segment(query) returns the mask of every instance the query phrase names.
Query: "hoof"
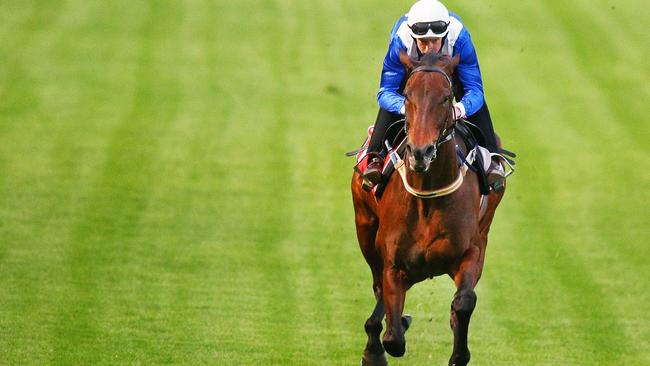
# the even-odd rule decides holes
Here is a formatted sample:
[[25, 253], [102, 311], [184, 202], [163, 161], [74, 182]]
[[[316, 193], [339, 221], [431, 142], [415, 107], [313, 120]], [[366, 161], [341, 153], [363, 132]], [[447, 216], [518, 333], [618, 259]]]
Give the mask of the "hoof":
[[404, 331], [408, 330], [412, 322], [412, 317], [409, 315], [404, 315], [401, 319], [402, 325], [404, 329]]
[[394, 357], [401, 357], [405, 354], [406, 348], [406, 343], [393, 340], [384, 340], [383, 343], [384, 348], [388, 354], [389, 354]]
[[470, 355], [469, 352], [465, 355], [452, 355], [452, 356], [449, 361], [449, 366], [465, 366], [469, 363], [470, 359]]
[[361, 366], [387, 366], [388, 364], [384, 351], [380, 354], [373, 354], [366, 352], [363, 357], [361, 361]]

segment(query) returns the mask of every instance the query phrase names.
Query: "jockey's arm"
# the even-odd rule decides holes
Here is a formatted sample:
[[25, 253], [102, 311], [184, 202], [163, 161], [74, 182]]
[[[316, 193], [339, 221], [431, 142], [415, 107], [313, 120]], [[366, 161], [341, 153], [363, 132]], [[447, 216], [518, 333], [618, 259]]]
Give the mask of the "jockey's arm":
[[401, 63], [399, 57], [400, 50], [406, 49], [398, 37], [394, 37], [391, 41], [386, 55], [384, 59], [382, 72], [379, 90], [377, 94], [378, 105], [383, 109], [396, 114], [404, 114], [404, 107], [405, 97], [398, 92], [405, 74], [404, 66]]
[[463, 96], [460, 101], [463, 109], [464, 115], [469, 116], [477, 112], [484, 105], [484, 95], [482, 79], [478, 61], [477, 55], [470, 36], [465, 28], [454, 45], [454, 54], [460, 56], [460, 60], [456, 71], [463, 86]]

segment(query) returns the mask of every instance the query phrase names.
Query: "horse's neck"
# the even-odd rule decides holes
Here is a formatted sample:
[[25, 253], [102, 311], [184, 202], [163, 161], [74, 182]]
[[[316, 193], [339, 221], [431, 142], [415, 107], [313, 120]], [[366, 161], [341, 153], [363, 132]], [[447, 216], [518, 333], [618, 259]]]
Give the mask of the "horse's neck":
[[408, 169], [407, 179], [410, 185], [419, 190], [433, 190], [441, 188], [451, 184], [458, 178], [459, 170], [454, 141], [453, 140], [446, 142], [439, 146], [438, 155], [436, 159], [432, 162], [428, 171], [424, 173], [416, 173]]

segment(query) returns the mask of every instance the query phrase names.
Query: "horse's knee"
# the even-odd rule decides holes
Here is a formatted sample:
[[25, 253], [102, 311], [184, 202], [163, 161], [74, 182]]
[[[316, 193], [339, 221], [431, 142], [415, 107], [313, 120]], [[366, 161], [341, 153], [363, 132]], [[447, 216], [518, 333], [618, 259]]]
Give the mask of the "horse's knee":
[[476, 305], [477, 297], [475, 293], [472, 289], [467, 289], [465, 290], [461, 290], [456, 293], [452, 302], [451, 308], [452, 312], [459, 316], [470, 316], [472, 313]]
[[367, 212], [360, 212], [355, 215], [355, 220], [357, 227], [361, 227], [367, 229], [372, 229], [376, 227], [378, 223], [378, 218], [374, 214]]
[[367, 334], [380, 334], [383, 328], [381, 322], [381, 320], [377, 321], [374, 317], [370, 317], [365, 323], [364, 327]]

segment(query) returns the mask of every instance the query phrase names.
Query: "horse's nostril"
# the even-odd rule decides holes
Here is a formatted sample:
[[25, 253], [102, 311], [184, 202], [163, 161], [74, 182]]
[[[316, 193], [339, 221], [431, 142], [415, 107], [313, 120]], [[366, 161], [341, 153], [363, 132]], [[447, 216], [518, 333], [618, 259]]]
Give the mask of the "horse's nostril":
[[426, 149], [425, 154], [426, 157], [431, 157], [435, 155], [436, 153], [436, 146], [432, 144], [433, 145], [429, 145]]

